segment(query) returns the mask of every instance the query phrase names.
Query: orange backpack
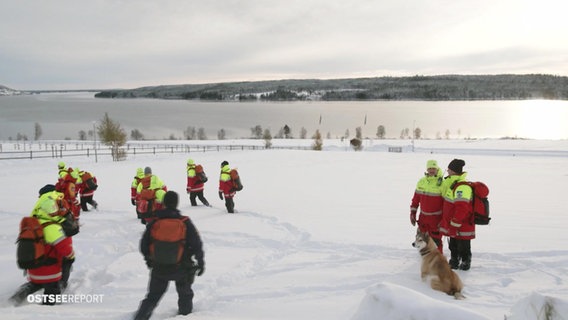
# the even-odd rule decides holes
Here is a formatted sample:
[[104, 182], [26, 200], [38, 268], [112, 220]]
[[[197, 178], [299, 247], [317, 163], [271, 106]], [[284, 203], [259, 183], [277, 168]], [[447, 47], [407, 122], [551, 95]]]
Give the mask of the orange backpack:
[[230, 172], [230, 176], [233, 183], [233, 186], [235, 190], [240, 191], [243, 189], [243, 186], [241, 182], [240, 177], [236, 169], [232, 169]]
[[48, 222], [42, 225], [36, 217], [29, 216], [21, 219], [20, 226], [20, 232], [16, 242], [17, 246], [17, 263], [19, 268], [24, 269], [33, 269], [38, 267], [55, 263], [52, 258], [47, 258], [48, 253], [45, 250], [45, 242], [43, 228], [52, 223]]
[[81, 176], [81, 178], [84, 184], [91, 190], [96, 190], [98, 187], [97, 183], [94, 181], [94, 177], [88, 172], [85, 171]]
[[190, 219], [185, 216], [178, 218], [166, 218], [156, 220], [152, 226], [150, 232], [151, 241], [150, 242], [150, 257], [155, 265], [174, 265], [180, 263], [183, 255], [185, 244], [187, 228], [185, 222]]
[[208, 179], [206, 175], [202, 166], [203, 165], [196, 165], [194, 170], [195, 170], [196, 175], [200, 180], [203, 184], [204, 183], [208, 181]]

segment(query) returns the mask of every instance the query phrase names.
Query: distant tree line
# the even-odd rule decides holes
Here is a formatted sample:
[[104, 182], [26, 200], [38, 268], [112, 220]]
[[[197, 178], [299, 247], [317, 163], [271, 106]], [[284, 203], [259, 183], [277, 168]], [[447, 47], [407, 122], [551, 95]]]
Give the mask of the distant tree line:
[[108, 90], [95, 93], [96, 98], [146, 98], [169, 99], [193, 99], [223, 101], [253, 101], [258, 100], [271, 101], [319, 100], [330, 101], [353, 100], [427, 100], [431, 101], [448, 100], [512, 100], [535, 99], [555, 99], [568, 100], [568, 77], [539, 74], [529, 74], [527, 75], [454, 75], [395, 77], [386, 77], [322, 80], [290, 80], [224, 83], [191, 85], [171, 85], [148, 87], [126, 90]]

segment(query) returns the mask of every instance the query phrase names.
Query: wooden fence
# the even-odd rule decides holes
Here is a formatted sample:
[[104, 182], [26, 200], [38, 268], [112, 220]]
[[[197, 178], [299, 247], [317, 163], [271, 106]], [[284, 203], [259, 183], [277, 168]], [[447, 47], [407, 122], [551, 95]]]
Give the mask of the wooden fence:
[[[28, 159], [51, 158], [82, 157], [95, 157], [108, 156], [112, 157], [112, 152], [111, 148], [103, 145], [97, 145], [95, 149], [92, 144], [74, 143], [60, 144], [39, 144], [30, 145], [20, 144], [9, 151], [4, 151], [0, 144], [0, 160]], [[274, 147], [266, 148], [265, 146], [251, 145], [198, 145], [176, 144], [150, 144], [145, 144], [127, 145], [120, 148], [119, 152], [124, 157], [128, 157], [128, 155], [177, 153], [233, 151], [248, 150], [283, 149], [311, 150], [311, 147], [296, 146], [278, 147]]]

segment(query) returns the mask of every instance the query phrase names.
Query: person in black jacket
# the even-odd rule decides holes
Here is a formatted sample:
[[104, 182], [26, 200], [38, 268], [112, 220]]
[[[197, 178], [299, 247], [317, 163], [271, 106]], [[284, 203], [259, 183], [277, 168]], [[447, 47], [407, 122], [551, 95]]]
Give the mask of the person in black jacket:
[[[178, 298], [178, 314], [186, 315], [192, 312], [193, 306], [192, 300], [194, 295], [193, 291], [191, 287], [196, 273], [199, 277], [205, 272], [204, 254], [200, 237], [196, 228], [187, 216], [183, 216], [177, 208], [178, 202], [178, 194], [173, 191], [169, 191], [165, 194], [163, 202], [166, 208], [156, 212], [156, 219], [148, 224], [141, 240], [140, 245], [140, 250], [143, 255], [147, 265], [151, 270], [150, 280], [146, 297], [141, 303], [134, 319], [138, 320], [150, 318], [159, 301], [167, 289], [169, 281], [175, 281]], [[170, 219], [178, 219], [184, 222], [186, 234], [183, 253], [179, 262], [172, 264], [166, 264], [160, 263], [160, 259], [157, 252], [159, 244], [152, 236], [153, 227], [158, 224], [160, 220], [167, 220]], [[173, 260], [178, 252], [174, 252]]]

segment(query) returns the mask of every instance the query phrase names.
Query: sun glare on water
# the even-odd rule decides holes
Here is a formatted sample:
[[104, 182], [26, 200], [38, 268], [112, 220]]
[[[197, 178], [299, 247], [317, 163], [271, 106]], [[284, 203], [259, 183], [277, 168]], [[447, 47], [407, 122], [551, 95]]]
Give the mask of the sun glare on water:
[[516, 125], [514, 129], [518, 137], [526, 137], [536, 139], [564, 139], [568, 138], [568, 105], [564, 102], [560, 101], [542, 100], [532, 100], [528, 101], [524, 101], [517, 106], [516, 113], [512, 117], [518, 120], [514, 122]]

